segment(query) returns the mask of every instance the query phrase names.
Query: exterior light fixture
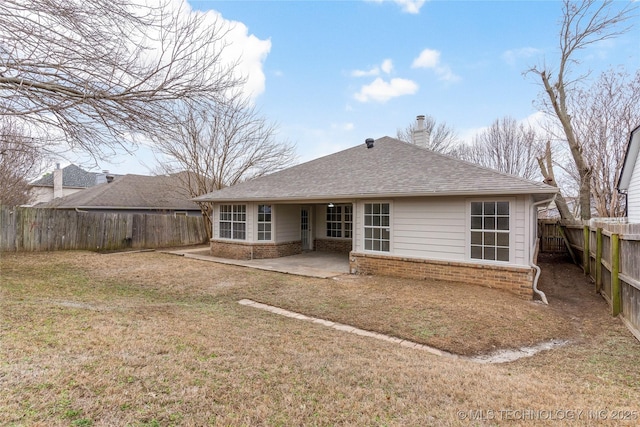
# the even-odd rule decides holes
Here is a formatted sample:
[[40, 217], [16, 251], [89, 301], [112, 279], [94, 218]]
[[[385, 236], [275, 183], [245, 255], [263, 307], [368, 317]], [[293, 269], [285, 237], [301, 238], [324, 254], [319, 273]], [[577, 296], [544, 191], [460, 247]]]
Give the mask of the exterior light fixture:
[[328, 205], [329, 208], [333, 208], [335, 205], [334, 204], [330, 202]]

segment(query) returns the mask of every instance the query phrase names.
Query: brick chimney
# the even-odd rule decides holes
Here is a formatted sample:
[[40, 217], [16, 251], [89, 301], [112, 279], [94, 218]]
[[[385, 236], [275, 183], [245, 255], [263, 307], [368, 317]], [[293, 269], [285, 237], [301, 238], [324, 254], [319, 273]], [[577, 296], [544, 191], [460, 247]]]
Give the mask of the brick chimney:
[[426, 147], [428, 143], [428, 138], [429, 136], [424, 126], [425, 119], [425, 115], [418, 115], [416, 119], [416, 124], [415, 128], [412, 133], [412, 140], [413, 144], [424, 147]]

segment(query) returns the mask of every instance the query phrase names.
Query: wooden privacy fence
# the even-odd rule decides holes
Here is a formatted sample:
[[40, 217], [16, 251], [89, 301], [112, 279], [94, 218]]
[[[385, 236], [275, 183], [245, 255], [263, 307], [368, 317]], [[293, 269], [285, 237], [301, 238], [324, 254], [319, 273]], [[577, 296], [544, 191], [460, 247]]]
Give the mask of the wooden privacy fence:
[[595, 290], [601, 294], [607, 301], [611, 308], [613, 316], [620, 315], [622, 320], [634, 335], [640, 340], [640, 224], [624, 224], [599, 220], [592, 220], [582, 225], [578, 224], [562, 225], [565, 230], [577, 263], [581, 264], [584, 272], [592, 277], [595, 283]]
[[0, 206], [0, 251], [43, 251], [66, 250], [96, 250], [100, 251], [111, 250], [151, 248], [199, 244], [207, 242], [207, 234], [203, 218], [199, 216], [179, 216], [155, 214], [113, 213], [84, 212], [38, 208], [14, 207], [10, 208]]

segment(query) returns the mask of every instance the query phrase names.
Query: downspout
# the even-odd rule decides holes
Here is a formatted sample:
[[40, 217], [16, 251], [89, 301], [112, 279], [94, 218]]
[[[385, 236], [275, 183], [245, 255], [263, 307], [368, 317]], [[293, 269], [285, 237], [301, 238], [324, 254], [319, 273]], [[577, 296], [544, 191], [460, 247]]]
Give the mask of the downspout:
[[[538, 253], [539, 247], [539, 237], [535, 238], [533, 246], [531, 249], [532, 252], [531, 267], [535, 269], [536, 271], [533, 282], [533, 290], [541, 299], [544, 304], [548, 306], [548, 301], [545, 294], [537, 288], [537, 284], [541, 273], [541, 269], [535, 262]], [[552, 198], [533, 203], [532, 208], [534, 208], [540, 205], [551, 203], [555, 198], [555, 194]], [[533, 209], [536, 214], [536, 220], [535, 225], [537, 228], [537, 210]], [[536, 234], [537, 237], [537, 231]]]

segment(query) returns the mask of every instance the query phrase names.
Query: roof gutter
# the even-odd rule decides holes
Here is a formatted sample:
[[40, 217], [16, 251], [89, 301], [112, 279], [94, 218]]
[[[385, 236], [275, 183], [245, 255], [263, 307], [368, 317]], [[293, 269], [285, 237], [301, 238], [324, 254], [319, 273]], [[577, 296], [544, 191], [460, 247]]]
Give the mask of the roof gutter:
[[[537, 288], [537, 284], [541, 273], [541, 269], [536, 263], [538, 253], [539, 249], [539, 237], [536, 238], [531, 249], [532, 250], [531, 267], [535, 269], [536, 271], [533, 281], [533, 290], [541, 299], [544, 304], [548, 306], [548, 301], [545, 294]], [[555, 193], [554, 196], [551, 198], [533, 203], [532, 208], [534, 208], [540, 205], [551, 203], [555, 198]], [[536, 221], [534, 226], [538, 227], [537, 226], [537, 213], [536, 216]]]

